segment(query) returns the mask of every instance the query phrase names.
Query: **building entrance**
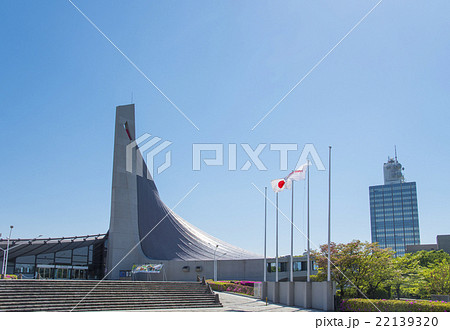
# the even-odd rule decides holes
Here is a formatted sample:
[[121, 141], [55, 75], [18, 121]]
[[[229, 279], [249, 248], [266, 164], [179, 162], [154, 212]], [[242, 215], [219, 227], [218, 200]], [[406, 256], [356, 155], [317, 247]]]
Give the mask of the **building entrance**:
[[87, 277], [87, 269], [72, 269], [71, 272], [72, 272], [71, 277], [73, 279], [81, 280], [82, 279], [86, 279]]
[[75, 266], [53, 265], [37, 265], [37, 272], [41, 279], [74, 279], [78, 280], [87, 279], [88, 267], [80, 266]]
[[67, 268], [57, 268], [55, 274], [56, 275], [55, 278], [58, 279], [70, 279], [70, 270]]
[[54, 279], [54, 268], [43, 267], [39, 267], [38, 265], [37, 270], [37, 274], [39, 274], [40, 278], [45, 279]]

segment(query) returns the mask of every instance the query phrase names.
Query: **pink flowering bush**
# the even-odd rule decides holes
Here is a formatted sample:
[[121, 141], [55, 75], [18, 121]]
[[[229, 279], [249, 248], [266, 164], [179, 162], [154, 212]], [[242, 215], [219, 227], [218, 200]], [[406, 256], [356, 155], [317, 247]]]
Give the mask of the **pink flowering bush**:
[[207, 282], [214, 291], [225, 292], [231, 292], [236, 293], [253, 296], [254, 292], [254, 283], [256, 282], [248, 281], [217, 281], [207, 280]]
[[380, 311], [385, 312], [445, 312], [450, 311], [450, 303], [439, 301], [394, 300], [388, 300], [384, 299], [380, 300], [372, 299], [363, 299], [359, 298], [357, 299], [346, 299], [342, 301], [339, 307], [339, 311], [358, 312], [376, 312]]
[[5, 277], [5, 279], [17, 279], [17, 275], [11, 274], [6, 274]]

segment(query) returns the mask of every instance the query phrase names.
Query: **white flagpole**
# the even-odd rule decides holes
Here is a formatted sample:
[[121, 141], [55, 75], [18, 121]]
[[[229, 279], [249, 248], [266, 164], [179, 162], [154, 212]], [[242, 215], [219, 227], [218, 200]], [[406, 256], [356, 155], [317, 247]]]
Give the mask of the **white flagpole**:
[[330, 245], [331, 241], [331, 150], [332, 146], [329, 146], [329, 182], [328, 203], [328, 257], [327, 270], [328, 268], [327, 277], [327, 281], [331, 281], [331, 259], [330, 261], [331, 255], [331, 249]]
[[267, 255], [266, 251], [267, 235], [267, 187], [265, 187], [265, 218], [264, 237], [264, 282], [268, 281], [267, 280]]
[[276, 267], [276, 281], [277, 283], [279, 279], [278, 268], [278, 193], [276, 193]]
[[307, 178], [307, 282], [310, 282], [310, 276], [311, 272], [310, 270], [311, 266], [310, 257], [310, 221], [309, 217], [310, 213], [309, 197], [310, 179], [309, 181], [310, 175], [310, 163], [308, 158]]
[[291, 241], [290, 268], [290, 282], [293, 282], [294, 280], [293, 265], [293, 231], [294, 211], [294, 182], [292, 182], [292, 196], [291, 215]]

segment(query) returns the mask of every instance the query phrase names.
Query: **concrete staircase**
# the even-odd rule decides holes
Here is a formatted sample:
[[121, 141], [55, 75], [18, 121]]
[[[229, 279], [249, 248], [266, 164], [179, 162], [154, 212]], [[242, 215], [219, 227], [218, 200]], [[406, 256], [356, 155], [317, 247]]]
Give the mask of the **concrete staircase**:
[[169, 309], [182, 308], [201, 308], [222, 307], [218, 298], [208, 286], [195, 282], [159, 282], [121, 281], [57, 280], [0, 280], [0, 311], [108, 311], [131, 310]]

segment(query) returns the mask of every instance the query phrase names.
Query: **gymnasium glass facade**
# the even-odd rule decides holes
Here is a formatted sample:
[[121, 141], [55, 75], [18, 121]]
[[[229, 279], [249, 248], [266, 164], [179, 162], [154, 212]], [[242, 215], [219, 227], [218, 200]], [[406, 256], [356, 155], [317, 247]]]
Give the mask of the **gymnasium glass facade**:
[[[103, 279], [105, 270], [105, 260], [107, 240], [103, 238], [95, 239], [88, 237], [74, 238], [44, 239], [29, 241], [17, 239], [12, 241], [7, 266], [7, 274], [21, 275], [25, 279], [41, 278], [42, 279]], [[4, 244], [0, 244], [3, 249]]]

